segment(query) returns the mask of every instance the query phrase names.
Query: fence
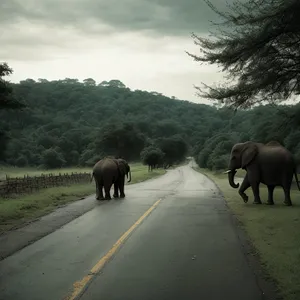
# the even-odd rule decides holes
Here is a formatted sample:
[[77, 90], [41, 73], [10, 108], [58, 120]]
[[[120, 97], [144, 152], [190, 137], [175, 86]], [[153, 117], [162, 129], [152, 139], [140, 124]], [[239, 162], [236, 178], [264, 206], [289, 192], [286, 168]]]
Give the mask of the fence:
[[91, 179], [91, 173], [83, 172], [85, 173], [58, 174], [60, 175], [47, 174], [47, 175], [42, 174], [41, 176], [26, 176], [18, 178], [11, 178], [7, 176], [5, 180], [0, 180], [0, 197], [7, 197], [13, 194], [21, 194], [32, 193], [41, 189], [42, 189], [80, 183], [88, 183]]

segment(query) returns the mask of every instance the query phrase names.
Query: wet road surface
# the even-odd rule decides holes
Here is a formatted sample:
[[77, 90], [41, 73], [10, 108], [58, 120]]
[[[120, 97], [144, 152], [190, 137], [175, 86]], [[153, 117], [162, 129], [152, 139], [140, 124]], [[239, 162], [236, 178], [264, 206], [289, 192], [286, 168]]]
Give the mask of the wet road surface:
[[[126, 299], [130, 300], [151, 299], [189, 299], [205, 299], [256, 300], [263, 299], [255, 277], [247, 262], [227, 208], [215, 185], [207, 178], [186, 165], [170, 171], [162, 177], [138, 184], [125, 187], [126, 198], [122, 199], [100, 202], [91, 210], [48, 235], [8, 257], [0, 262], [0, 300], [34, 300], [75, 299], [69, 296], [80, 291], [80, 299], [89, 300], [95, 299], [104, 300]], [[117, 246], [114, 245], [131, 227], [128, 238]], [[147, 210], [148, 215], [140, 219]], [[141, 223], [133, 226], [138, 219]], [[109, 254], [113, 246], [114, 254]], [[107, 263], [101, 268], [103, 260]], [[94, 273], [95, 268], [101, 272]]]

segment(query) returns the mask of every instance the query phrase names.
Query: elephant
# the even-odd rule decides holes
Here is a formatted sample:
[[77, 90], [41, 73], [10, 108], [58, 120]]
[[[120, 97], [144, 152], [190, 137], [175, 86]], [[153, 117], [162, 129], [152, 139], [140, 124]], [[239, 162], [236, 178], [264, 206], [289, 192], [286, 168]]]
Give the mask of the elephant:
[[259, 184], [262, 183], [268, 186], [268, 198], [267, 205], [274, 205], [273, 196], [273, 191], [276, 186], [280, 186], [283, 188], [285, 197], [284, 204], [288, 206], [293, 205], [290, 196], [290, 190], [294, 173], [298, 188], [300, 191], [295, 162], [292, 153], [276, 141], [272, 141], [266, 144], [247, 141], [247, 142], [235, 144], [232, 148], [229, 163], [229, 167], [227, 172], [230, 186], [234, 188], [238, 188], [240, 184], [235, 184], [234, 179], [236, 172], [236, 170], [241, 168], [246, 170], [246, 174], [242, 183], [239, 189], [239, 193], [246, 204], [248, 201], [248, 197], [245, 193], [246, 189], [251, 186], [254, 197], [254, 204], [261, 204], [259, 189]]
[[[119, 198], [119, 190], [120, 192], [120, 198], [125, 198], [124, 188], [125, 178], [125, 174], [129, 183], [131, 180], [131, 172], [130, 167], [126, 160], [119, 158], [118, 159], [112, 158], [106, 158], [108, 157], [102, 159], [95, 164], [93, 168], [91, 179], [95, 178], [96, 188], [96, 200], [111, 200], [110, 191], [112, 185], [114, 184], [114, 191], [113, 198]], [[105, 197], [103, 197], [103, 186], [105, 193]], [[127, 177], [129, 173], [129, 178]]]

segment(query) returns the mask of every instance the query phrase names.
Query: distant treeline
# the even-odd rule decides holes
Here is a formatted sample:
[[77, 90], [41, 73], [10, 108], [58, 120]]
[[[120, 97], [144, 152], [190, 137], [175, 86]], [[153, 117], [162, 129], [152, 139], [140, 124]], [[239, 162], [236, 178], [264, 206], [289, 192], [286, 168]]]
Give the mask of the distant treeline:
[[226, 168], [229, 153], [234, 142], [252, 140], [263, 142], [276, 140], [284, 144], [299, 158], [300, 154], [300, 134], [299, 119], [295, 114], [300, 113], [300, 106], [261, 106], [251, 110], [234, 113], [229, 108], [220, 108], [173, 99], [155, 92], [151, 93], [139, 90], [132, 91], [117, 79], [98, 84], [90, 77], [81, 83], [76, 79], [69, 79], [54, 81], [28, 79], [13, 85], [14, 96], [28, 106], [22, 111], [1, 110], [0, 115], [1, 144], [0, 155], [2, 163], [19, 166], [43, 166], [49, 168], [82, 165], [90, 166], [103, 156], [112, 155], [120, 156], [130, 161], [142, 160], [146, 163], [164, 165], [171, 165], [182, 160], [188, 155], [194, 156], [200, 166], [215, 169]]

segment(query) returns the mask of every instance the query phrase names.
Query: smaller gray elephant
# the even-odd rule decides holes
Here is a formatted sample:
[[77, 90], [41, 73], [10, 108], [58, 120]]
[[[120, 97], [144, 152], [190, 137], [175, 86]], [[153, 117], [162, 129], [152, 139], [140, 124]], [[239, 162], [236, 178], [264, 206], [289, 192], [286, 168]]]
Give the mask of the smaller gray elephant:
[[[96, 200], [111, 200], [110, 192], [111, 186], [114, 185], [114, 195], [113, 193], [114, 198], [119, 197], [119, 191], [120, 193], [120, 199], [125, 197], [124, 189], [125, 179], [125, 174], [127, 177], [129, 183], [131, 180], [131, 174], [130, 167], [126, 160], [119, 158], [120, 159], [108, 158], [103, 158], [95, 164], [92, 173], [91, 182], [94, 177], [96, 185]], [[103, 195], [103, 187], [105, 192], [105, 198]], [[128, 177], [129, 173], [129, 179]]]

